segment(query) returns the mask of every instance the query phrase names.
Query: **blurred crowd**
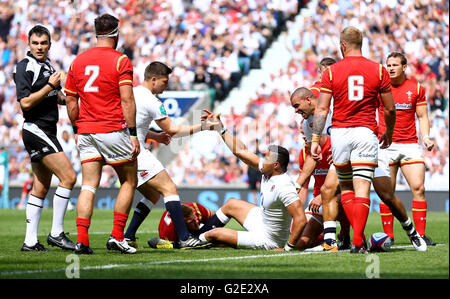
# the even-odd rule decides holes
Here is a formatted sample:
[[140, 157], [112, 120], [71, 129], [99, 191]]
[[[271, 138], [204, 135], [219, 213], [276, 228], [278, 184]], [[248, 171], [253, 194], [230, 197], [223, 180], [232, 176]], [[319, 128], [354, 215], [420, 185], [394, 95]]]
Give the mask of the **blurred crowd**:
[[[290, 92], [300, 86], [311, 86], [318, 78], [317, 69], [319, 60], [328, 56], [339, 60], [339, 33], [346, 26], [353, 25], [365, 32], [363, 51], [366, 57], [384, 64], [385, 57], [392, 51], [405, 52], [408, 58], [408, 74], [415, 77], [426, 88], [431, 128], [430, 136], [437, 145], [432, 152], [424, 152], [427, 169], [426, 190], [442, 188], [439, 180], [444, 177], [448, 187], [448, 146], [449, 42], [448, 1], [414, 0], [381, 1], [331, 0], [319, 0], [315, 14], [305, 20], [301, 30], [291, 38], [285, 30], [290, 29], [295, 16], [307, 1], [287, 0], [173, 0], [114, 1], [108, 0], [56, 1], [10, 0], [0, 3], [0, 146], [7, 145], [11, 184], [19, 185], [29, 177], [30, 162], [21, 140], [22, 115], [15, 96], [15, 86], [11, 76], [14, 66], [27, 52], [27, 32], [36, 22], [45, 25], [53, 33], [50, 57], [57, 69], [66, 72], [75, 56], [94, 45], [93, 20], [101, 13], [111, 13], [121, 19], [119, 49], [132, 60], [135, 70], [135, 84], [142, 81], [145, 67], [150, 61], [159, 60], [175, 68], [170, 80], [169, 90], [185, 90], [208, 89], [212, 98], [220, 102], [251, 68], [259, 68], [260, 60], [274, 39], [281, 35], [291, 55], [289, 66], [270, 76], [270, 80], [262, 84], [252, 98], [248, 99], [247, 112], [240, 114], [232, 113], [223, 117], [227, 126], [252, 150], [264, 153], [269, 144], [276, 143], [285, 147], [291, 152], [290, 174], [295, 178], [298, 173], [298, 154], [304, 142], [299, 132], [300, 115], [295, 115], [289, 101]], [[167, 168], [175, 183], [196, 185], [245, 184], [248, 180], [246, 166], [235, 158], [216, 135], [212, 134], [209, 154], [204, 149], [205, 145], [192, 142], [181, 151]], [[58, 133], [62, 146], [74, 165], [75, 171], [80, 174], [80, 163], [66, 109], [61, 106]], [[101, 186], [118, 186], [117, 178], [111, 167], [104, 167]], [[401, 187], [407, 184], [400, 175], [398, 179]]]
[[[116, 16], [120, 19], [120, 37], [118, 49], [130, 58], [134, 67], [134, 83], [138, 84], [143, 81], [145, 67], [152, 61], [161, 61], [174, 68], [168, 90], [208, 90], [213, 100], [220, 101], [224, 99], [232, 88], [253, 68], [260, 68], [260, 60], [271, 43], [285, 28], [286, 21], [294, 19], [303, 1], [295, 0], [148, 0], [139, 1], [83, 0], [79, 1], [67, 0], [9, 0], [0, 2], [0, 148], [7, 147], [9, 154], [10, 183], [17, 184], [29, 176], [30, 161], [23, 147], [21, 136], [22, 115], [15, 94], [15, 85], [12, 79], [12, 75], [15, 64], [25, 56], [27, 49], [27, 33], [32, 26], [39, 23], [48, 28], [52, 35], [50, 58], [56, 69], [66, 73], [73, 59], [79, 54], [95, 45], [96, 39], [93, 30], [94, 18], [106, 12]], [[77, 173], [80, 173], [79, 157], [73, 141], [73, 134], [65, 107], [60, 107], [60, 121], [58, 125], [58, 136]], [[105, 172], [102, 178], [102, 186], [117, 185], [117, 178], [110, 166], [105, 168]]]
[[[292, 55], [288, 67], [270, 75], [269, 80], [261, 84], [253, 97], [249, 101], [246, 112], [237, 115], [232, 111], [226, 118], [226, 126], [233, 129], [237, 136], [254, 151], [256, 140], [260, 141], [258, 151], [264, 152], [268, 145], [272, 143], [279, 144], [287, 148], [291, 154], [289, 172], [292, 177], [296, 178], [298, 174], [298, 153], [304, 144], [298, 133], [301, 116], [295, 114], [289, 103], [290, 92], [301, 86], [310, 87], [318, 78], [318, 62], [325, 57], [341, 58], [339, 50], [339, 33], [347, 26], [352, 25], [364, 31], [363, 54], [370, 59], [385, 64], [385, 60], [390, 52], [397, 51], [405, 53], [408, 59], [407, 74], [416, 78], [425, 88], [429, 105], [430, 135], [437, 146], [430, 152], [424, 150], [426, 169], [426, 190], [449, 190], [449, 137], [448, 112], [449, 78], [449, 40], [448, 1], [340, 1], [319, 1], [315, 14], [310, 18], [305, 19], [302, 28], [291, 38], [285, 33], [285, 44]], [[238, 168], [231, 153], [217, 136], [211, 136], [210, 154], [200, 155], [199, 151], [204, 150], [204, 145], [199, 146], [192, 142], [168, 168], [170, 172], [176, 179], [176, 183], [211, 185], [230, 182], [248, 182], [247, 168], [242, 162]], [[405, 189], [408, 185], [399, 171], [397, 190]], [[291, 27], [288, 21], [287, 28]]]

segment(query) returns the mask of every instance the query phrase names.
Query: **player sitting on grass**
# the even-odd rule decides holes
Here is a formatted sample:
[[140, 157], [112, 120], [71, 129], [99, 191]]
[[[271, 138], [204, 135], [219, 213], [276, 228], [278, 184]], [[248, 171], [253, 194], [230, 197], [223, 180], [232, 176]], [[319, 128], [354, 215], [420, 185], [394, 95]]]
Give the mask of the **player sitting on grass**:
[[[225, 143], [235, 155], [250, 167], [260, 170], [263, 175], [261, 183], [261, 206], [257, 206], [248, 202], [232, 198], [220, 208], [203, 229], [214, 228], [199, 235], [200, 240], [210, 241], [214, 244], [224, 244], [236, 248], [264, 249], [269, 250], [282, 247], [287, 251], [292, 250], [300, 237], [306, 223], [306, 218], [293, 181], [286, 172], [289, 161], [289, 153], [285, 148], [275, 145], [270, 145], [265, 158], [261, 158], [254, 153], [249, 151], [243, 143], [224, 128], [219, 115], [215, 115], [204, 109], [208, 114], [201, 117], [207, 129], [218, 131]], [[247, 231], [238, 231], [223, 227], [232, 218], [235, 218]], [[292, 232], [289, 236], [289, 229], [292, 220]]]

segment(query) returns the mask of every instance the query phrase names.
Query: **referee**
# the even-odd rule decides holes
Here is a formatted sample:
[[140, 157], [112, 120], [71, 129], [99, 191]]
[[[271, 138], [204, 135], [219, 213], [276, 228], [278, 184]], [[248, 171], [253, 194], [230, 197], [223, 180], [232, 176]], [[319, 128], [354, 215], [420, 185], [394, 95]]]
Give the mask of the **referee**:
[[57, 139], [58, 104], [65, 104], [65, 95], [61, 92], [60, 81], [60, 73], [55, 71], [48, 58], [51, 41], [50, 31], [41, 25], [36, 25], [28, 32], [28, 44], [30, 49], [27, 53], [25, 58], [16, 65], [13, 72], [13, 76], [16, 86], [17, 99], [20, 104], [24, 119], [22, 135], [24, 145], [31, 159], [34, 182], [26, 207], [26, 233], [24, 242], [21, 251], [50, 251], [37, 240], [38, 229], [44, 201], [50, 187], [52, 175], [56, 175], [60, 181], [53, 198], [53, 218], [51, 231], [47, 238], [47, 243], [52, 246], [56, 246], [68, 250], [74, 250], [75, 244], [64, 234], [64, 218], [71, 191], [76, 181], [76, 175], [70, 162]]

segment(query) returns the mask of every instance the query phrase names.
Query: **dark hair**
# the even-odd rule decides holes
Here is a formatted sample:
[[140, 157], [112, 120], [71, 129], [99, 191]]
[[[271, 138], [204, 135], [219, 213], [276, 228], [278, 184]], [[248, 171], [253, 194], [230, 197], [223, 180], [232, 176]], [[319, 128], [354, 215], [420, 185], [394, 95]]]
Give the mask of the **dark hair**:
[[289, 165], [290, 156], [288, 150], [281, 146], [275, 145], [269, 145], [268, 150], [269, 152], [276, 153], [277, 155], [277, 162], [281, 163], [280, 164], [281, 169], [285, 172], [287, 171], [288, 163]]
[[172, 69], [165, 64], [161, 62], [157, 61], [153, 61], [155, 62], [152, 62], [146, 67], [144, 75], [144, 79], [145, 81], [149, 80], [153, 77], [158, 77], [167, 76], [172, 73]]
[[399, 52], [393, 52], [389, 54], [386, 60], [386, 62], [389, 58], [393, 57], [394, 58], [400, 58], [401, 63], [402, 65], [406, 65], [407, 63], [407, 59], [404, 54], [403, 54]]
[[117, 28], [119, 23], [119, 19], [111, 15], [107, 14], [103, 14], [95, 19], [94, 23], [95, 25], [95, 31], [96, 35], [104, 35], [110, 33], [115, 29]]
[[191, 217], [194, 213], [194, 209], [191, 207], [187, 205], [183, 204], [181, 204], [182, 214], [183, 212], [183, 217], [186, 218]]
[[322, 66], [326, 67], [331, 65], [337, 62], [336, 61], [336, 60], [330, 57], [326, 57], [322, 59], [319, 64]]
[[45, 27], [41, 25], [36, 25], [29, 31], [28, 36], [28, 41], [30, 41], [30, 39], [33, 34], [39, 37], [43, 35], [47, 35], [49, 40], [49, 43], [51, 43], [51, 36], [49, 30]]

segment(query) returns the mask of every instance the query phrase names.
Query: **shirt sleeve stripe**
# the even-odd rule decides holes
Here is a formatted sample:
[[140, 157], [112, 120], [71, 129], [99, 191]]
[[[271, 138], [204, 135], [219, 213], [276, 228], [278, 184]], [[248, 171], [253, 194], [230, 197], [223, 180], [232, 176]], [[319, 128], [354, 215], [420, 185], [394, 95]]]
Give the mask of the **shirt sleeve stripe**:
[[77, 92], [70, 90], [66, 88], [64, 88], [64, 90], [67, 94], [68, 93], [76, 95], [77, 93]]
[[383, 74], [382, 70], [382, 66], [383, 65], [379, 64], [379, 78], [381, 82], [382, 78], [382, 72]]
[[119, 71], [119, 69], [120, 63], [123, 58], [127, 57], [127, 55], [123, 54], [125, 55], [123, 55], [118, 59], [116, 67], [116, 70]]
[[332, 67], [328, 66], [329, 73], [330, 83], [332, 80], [332, 73], [331, 68]]
[[132, 80], [121, 80], [123, 81], [119, 81], [119, 85], [123, 84], [124, 83], [128, 83], [132, 84]]
[[325, 88], [322, 87], [320, 91], [330, 92], [331, 94], [332, 90]]

